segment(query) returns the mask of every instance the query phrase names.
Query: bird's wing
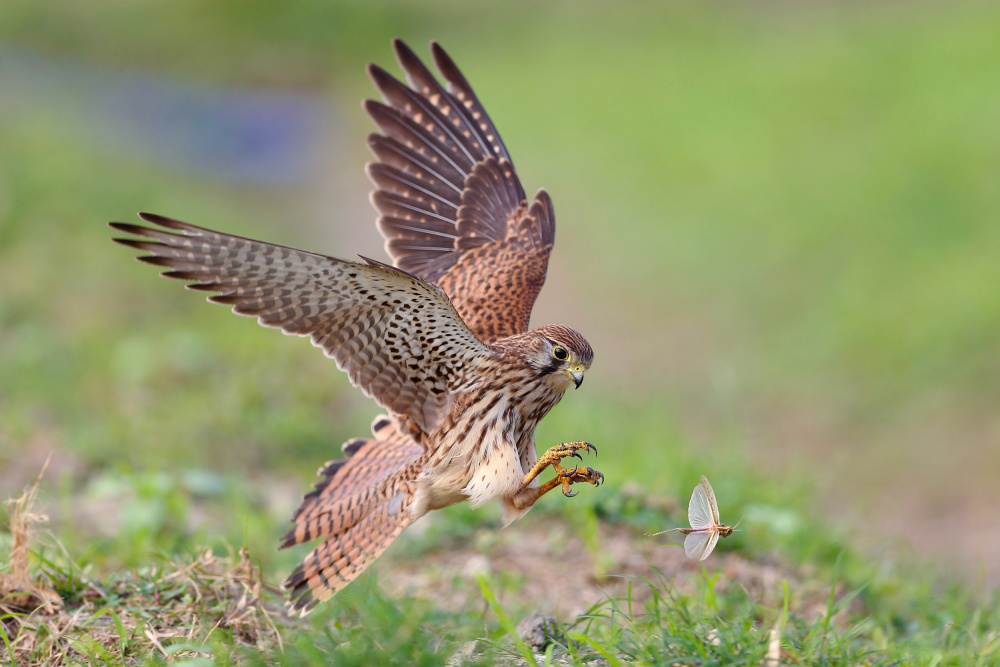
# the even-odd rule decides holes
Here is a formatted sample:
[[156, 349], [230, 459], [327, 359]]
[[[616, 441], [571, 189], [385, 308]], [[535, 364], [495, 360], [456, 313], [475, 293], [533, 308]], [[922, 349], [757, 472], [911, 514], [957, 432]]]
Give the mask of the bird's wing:
[[369, 136], [369, 145], [377, 160], [366, 168], [376, 188], [371, 198], [380, 215], [377, 224], [386, 241], [386, 249], [396, 266], [444, 288], [464, 321], [486, 343], [527, 330], [532, 306], [544, 282], [548, 260], [554, 242], [555, 220], [551, 199], [543, 189], [529, 202], [499, 134], [460, 70], [437, 43], [430, 45], [435, 62], [447, 85], [445, 89], [407, 45], [396, 39], [393, 44], [409, 85], [404, 84], [376, 65], [369, 65], [369, 73], [385, 102], [366, 101], [365, 108], [383, 133]]
[[232, 306], [233, 313], [256, 317], [261, 325], [282, 329], [286, 334], [307, 336], [347, 373], [352, 383], [393, 413], [410, 418], [425, 433], [433, 426], [456, 384], [462, 381], [465, 369], [495, 354], [471, 333], [441, 289], [393, 267], [366, 259], [366, 263], [352, 262], [209, 230], [151, 213], [139, 216], [164, 230], [125, 223], [109, 223], [116, 229], [141, 238], [115, 238], [119, 243], [151, 253], [138, 260], [169, 269], [161, 275], [190, 282], [188, 289], [218, 293], [208, 301]]

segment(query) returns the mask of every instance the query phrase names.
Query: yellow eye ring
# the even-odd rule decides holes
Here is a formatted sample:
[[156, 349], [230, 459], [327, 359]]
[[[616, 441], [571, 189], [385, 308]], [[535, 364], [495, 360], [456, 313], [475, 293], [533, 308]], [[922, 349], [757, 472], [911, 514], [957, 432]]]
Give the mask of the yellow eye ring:
[[552, 354], [555, 359], [559, 361], [567, 361], [570, 356], [567, 350], [563, 346], [557, 345], [552, 348]]

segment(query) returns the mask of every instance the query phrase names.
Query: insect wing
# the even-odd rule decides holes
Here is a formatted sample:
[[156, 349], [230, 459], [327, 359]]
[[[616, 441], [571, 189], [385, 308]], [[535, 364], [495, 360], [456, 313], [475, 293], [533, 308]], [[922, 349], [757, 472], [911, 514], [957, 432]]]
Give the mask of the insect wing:
[[721, 525], [721, 521], [716, 498], [714, 490], [706, 476], [702, 476], [699, 487], [702, 488], [706, 496], [711, 515], [712, 525]]
[[[717, 510], [713, 513], [710, 504], [710, 498], [706, 491], [703, 484], [699, 484], [693, 491], [689, 504], [688, 516], [692, 528], [697, 529], [702, 529], [714, 526], [713, 519], [717, 514]], [[711, 497], [714, 501], [714, 493]]]
[[704, 531], [692, 532], [686, 537], [684, 545], [686, 555], [691, 559], [702, 560], [706, 559], [713, 551], [717, 543], [719, 536], [717, 532], [713, 530], [702, 530]]

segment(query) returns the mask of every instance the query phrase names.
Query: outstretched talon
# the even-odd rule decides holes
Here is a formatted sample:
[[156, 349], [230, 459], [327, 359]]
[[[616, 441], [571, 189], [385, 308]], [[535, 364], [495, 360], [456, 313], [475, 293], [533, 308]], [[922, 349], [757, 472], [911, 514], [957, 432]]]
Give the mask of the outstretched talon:
[[574, 457], [582, 461], [582, 457], [579, 453], [580, 450], [591, 451], [596, 455], [598, 449], [589, 442], [578, 441], [576, 442], [563, 443], [552, 447], [542, 454], [535, 463], [530, 471], [526, 475], [522, 483], [525, 485], [529, 483], [548, 467], [553, 466], [557, 473], [561, 473], [563, 469], [559, 464], [563, 458]]
[[589, 467], [582, 469], [576, 467], [572, 470], [566, 469], [561, 470], [556, 478], [562, 486], [562, 491], [565, 497], [573, 497], [578, 494], [571, 491], [571, 484], [581, 482], [592, 483], [595, 487], [601, 485], [604, 481], [604, 474]]
[[[579, 451], [597, 452], [596, 447], [589, 443], [580, 441], [560, 444], [553, 447], [542, 454], [522, 480], [521, 488], [511, 501], [516, 509], [522, 510], [531, 506], [543, 495], [554, 488], [561, 486], [563, 493], [567, 498], [578, 495], [570, 490], [572, 484], [582, 482], [590, 483], [598, 486], [604, 482], [604, 475], [590, 467], [582, 468], [576, 465], [572, 469], [563, 467], [560, 462], [565, 458], [575, 457], [582, 460]], [[557, 474], [554, 478], [536, 487], [530, 485], [543, 470], [550, 465]]]

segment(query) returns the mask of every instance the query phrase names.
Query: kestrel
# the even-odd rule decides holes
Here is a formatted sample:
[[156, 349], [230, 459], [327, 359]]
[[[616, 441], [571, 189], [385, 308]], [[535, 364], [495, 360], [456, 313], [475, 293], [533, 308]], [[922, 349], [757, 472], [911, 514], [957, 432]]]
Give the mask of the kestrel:
[[[410, 524], [429, 511], [467, 500], [473, 507], [498, 499], [505, 525], [524, 515], [543, 494], [558, 486], [569, 497], [572, 483], [601, 484], [604, 475], [588, 467], [562, 467], [561, 460], [595, 448], [587, 442], [562, 443], [536, 456], [535, 427], [570, 387], [579, 387], [594, 357], [591, 347], [580, 333], [559, 324], [528, 330], [530, 311], [543, 283], [554, 239], [555, 221], [550, 195], [540, 189], [529, 203], [503, 142], [462, 73], [439, 44], [430, 44], [434, 60], [448, 87], [443, 86], [403, 41], [394, 40], [394, 49], [408, 81], [404, 84], [374, 64], [367, 70], [385, 101], [366, 100], [365, 108], [382, 132], [367, 139], [377, 160], [366, 167], [375, 187], [371, 200], [380, 215], [377, 224], [394, 267], [366, 258], [353, 262], [213, 231], [158, 215], [138, 214], [155, 228], [111, 222], [113, 228], [135, 236], [114, 241], [151, 253], [137, 259], [167, 269], [162, 275], [187, 281], [189, 289], [216, 293], [208, 301], [229, 305], [236, 314], [258, 317], [259, 324], [310, 338], [366, 394], [389, 412], [374, 419], [371, 438], [352, 439], [343, 445], [344, 458], [325, 463], [315, 488], [305, 496], [279, 548], [322, 539], [285, 581], [292, 609], [305, 613], [343, 588], [373, 562]], [[551, 465], [557, 476], [541, 485], [538, 475]]]

